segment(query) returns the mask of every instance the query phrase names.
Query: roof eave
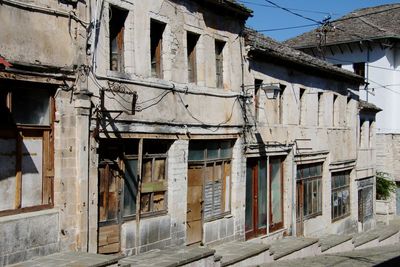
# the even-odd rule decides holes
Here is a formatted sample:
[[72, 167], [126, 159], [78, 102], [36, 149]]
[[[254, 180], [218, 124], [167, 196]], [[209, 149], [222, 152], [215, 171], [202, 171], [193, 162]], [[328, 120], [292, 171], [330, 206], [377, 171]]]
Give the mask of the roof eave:
[[[354, 83], [360, 85], [364, 84], [365, 82], [364, 78], [355, 74], [348, 74], [329, 70], [317, 67], [310, 64], [298, 62], [299, 61], [294, 61], [284, 57], [282, 57], [268, 53], [262, 50], [252, 47], [249, 53], [251, 52], [256, 53], [261, 55], [265, 58], [270, 58], [279, 59], [279, 63], [287, 62], [297, 66], [297, 67], [301, 67], [300, 71], [305, 69], [304, 68], [308, 68], [314, 70], [322, 74], [327, 77], [337, 77], [344, 78], [347, 82]], [[279, 64], [282, 65], [284, 64]]]
[[[400, 40], [400, 36], [397, 36], [389, 35], [387, 36], [382, 36], [378, 37], [368, 38], [353, 40], [342, 41], [336, 42], [326, 43], [325, 46], [330, 46], [346, 44], [352, 43], [356, 43], [368, 41], [383, 39], [391, 39]], [[317, 47], [316, 43], [315, 45], [298, 45], [300, 46], [294, 45], [289, 45], [292, 47], [296, 49], [308, 49]]]

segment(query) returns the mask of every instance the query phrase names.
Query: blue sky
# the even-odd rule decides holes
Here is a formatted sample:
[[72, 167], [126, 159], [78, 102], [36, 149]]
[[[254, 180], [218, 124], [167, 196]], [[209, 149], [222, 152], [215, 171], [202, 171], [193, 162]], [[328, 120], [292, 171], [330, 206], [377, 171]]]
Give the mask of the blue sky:
[[[278, 8], [270, 7], [272, 4], [265, 0], [237, 0], [254, 11], [254, 16], [247, 21], [247, 25], [257, 30], [267, 30], [262, 33], [277, 40], [282, 41], [318, 27], [314, 25], [295, 29], [279, 30], [273, 30], [276, 29], [290, 27], [295, 27], [307, 25], [316, 24], [315, 22], [293, 15], [288, 12]], [[332, 19], [338, 18], [356, 9], [380, 5], [395, 3], [399, 3], [400, 1], [386, 0], [270, 0], [275, 4], [289, 9], [294, 12], [314, 20], [319, 21], [323, 20], [327, 16], [331, 16]]]

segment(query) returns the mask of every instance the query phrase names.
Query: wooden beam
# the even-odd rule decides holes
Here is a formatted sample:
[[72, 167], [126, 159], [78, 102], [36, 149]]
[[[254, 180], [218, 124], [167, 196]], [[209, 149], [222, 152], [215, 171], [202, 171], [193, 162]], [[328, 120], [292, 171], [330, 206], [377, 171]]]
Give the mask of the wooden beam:
[[350, 52], [353, 53], [353, 51], [350, 44], [348, 43], [346, 43], [347, 46]]

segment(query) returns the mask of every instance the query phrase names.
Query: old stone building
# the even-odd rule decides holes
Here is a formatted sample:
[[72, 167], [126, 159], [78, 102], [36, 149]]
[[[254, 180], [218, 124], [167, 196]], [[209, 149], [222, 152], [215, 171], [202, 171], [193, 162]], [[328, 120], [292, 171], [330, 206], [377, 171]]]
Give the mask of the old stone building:
[[[356, 73], [364, 77], [367, 84], [361, 90], [360, 98], [383, 109], [378, 115], [373, 127], [377, 133], [376, 146], [377, 170], [388, 173], [398, 184], [397, 193], [397, 205], [400, 215], [400, 186], [399, 151], [400, 125], [394, 114], [398, 113], [400, 97], [399, 76], [399, 43], [400, 31], [395, 22], [400, 18], [400, 3], [394, 3], [355, 10], [325, 25], [322, 30], [312, 30], [285, 42], [289, 45], [314, 56], [322, 58], [331, 63]], [[364, 119], [365, 128], [369, 127], [370, 121]], [[389, 213], [394, 214], [396, 209], [395, 204]]]
[[[372, 227], [374, 223], [374, 205], [368, 196], [373, 185], [374, 159], [361, 153], [358, 121], [362, 113], [372, 121], [377, 107], [360, 105], [358, 89], [363, 78], [277, 43], [244, 27], [252, 11], [232, 0], [135, 0], [123, 1], [115, 0], [80, 2], [35, 0], [28, 3], [17, 0], [3, 0], [0, 4], [0, 87], [2, 105], [0, 133], [0, 266], [60, 251], [78, 251], [96, 253], [129, 255], [172, 246], [213, 245], [234, 240], [244, 240], [263, 235], [274, 238], [290, 235], [316, 236], [328, 233], [346, 233]], [[366, 201], [359, 203], [364, 193]]]
[[[358, 146], [359, 96], [359, 86], [364, 82], [361, 77], [278, 43], [248, 28], [245, 34], [249, 68], [245, 76], [246, 93], [253, 96], [252, 105], [248, 113], [251, 137], [246, 142], [247, 171], [246, 204], [246, 237], [270, 234], [272, 238], [283, 233], [310, 236], [319, 236], [330, 233], [348, 233], [358, 231], [358, 224], [368, 224], [369, 229], [374, 223], [373, 208], [373, 198], [368, 198], [365, 218], [361, 220], [358, 216], [360, 199], [357, 194], [360, 182], [368, 178], [369, 193], [373, 193], [374, 179], [374, 167], [371, 163], [371, 158], [359, 157]], [[358, 171], [357, 166], [366, 166], [370, 168], [363, 172]]]

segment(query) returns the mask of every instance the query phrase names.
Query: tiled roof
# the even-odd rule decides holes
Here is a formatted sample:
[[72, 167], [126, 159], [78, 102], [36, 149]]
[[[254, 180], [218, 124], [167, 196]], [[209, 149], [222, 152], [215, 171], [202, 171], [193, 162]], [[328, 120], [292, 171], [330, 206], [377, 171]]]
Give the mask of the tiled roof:
[[305, 53], [278, 42], [252, 29], [246, 28], [244, 32], [246, 46], [250, 46], [250, 54], [253, 50], [255, 52], [271, 58], [275, 58], [279, 59], [279, 62], [294, 65], [311, 68], [329, 75], [333, 75], [347, 78], [363, 84], [364, 79], [360, 76], [357, 75], [352, 72], [339, 68], [325, 61], [316, 58]]
[[378, 112], [382, 111], [382, 109], [373, 104], [369, 102], [363, 101], [365, 100], [360, 100], [359, 104], [359, 108], [362, 110], [366, 110], [371, 111]]
[[[331, 26], [333, 27], [327, 27], [328, 30], [326, 36], [326, 45], [355, 42], [359, 41], [388, 38], [400, 38], [400, 29], [399, 25], [400, 17], [400, 4], [387, 4], [389, 5], [384, 5], [360, 9], [354, 11], [336, 20], [332, 21]], [[319, 42], [318, 33], [318, 28], [283, 42], [286, 44], [296, 48], [304, 48], [317, 46]]]
[[216, 5], [216, 6], [220, 7], [225, 8], [229, 11], [231, 11], [240, 14], [246, 18], [252, 16], [253, 11], [242, 4], [235, 0], [197, 0], [195, 1], [202, 2], [207, 2], [210, 4]]

